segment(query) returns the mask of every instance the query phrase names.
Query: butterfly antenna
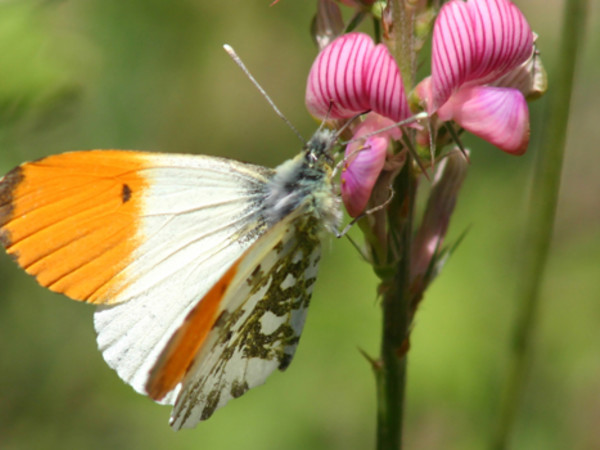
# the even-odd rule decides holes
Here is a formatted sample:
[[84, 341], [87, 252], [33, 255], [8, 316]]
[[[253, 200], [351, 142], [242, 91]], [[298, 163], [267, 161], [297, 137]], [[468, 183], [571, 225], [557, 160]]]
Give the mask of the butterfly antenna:
[[358, 118], [362, 115], [367, 113], [371, 111], [369, 110], [356, 114], [347, 120], [344, 125], [340, 127], [337, 131], [335, 135], [335, 139], [337, 140], [346, 129]]
[[288, 126], [298, 137], [305, 145], [307, 142], [306, 140], [287, 118], [278, 108], [266, 92], [258, 82], [253, 76], [239, 57], [231, 46], [225, 43], [223, 46], [224, 49], [233, 60], [240, 68], [254, 85], [266, 100], [275, 112]]
[[358, 140], [365, 139], [395, 128], [413, 123], [423, 119], [429, 118], [428, 112], [422, 112], [414, 115], [404, 120], [395, 123], [372, 132], [368, 133], [357, 138], [354, 138], [340, 144], [345, 145]]

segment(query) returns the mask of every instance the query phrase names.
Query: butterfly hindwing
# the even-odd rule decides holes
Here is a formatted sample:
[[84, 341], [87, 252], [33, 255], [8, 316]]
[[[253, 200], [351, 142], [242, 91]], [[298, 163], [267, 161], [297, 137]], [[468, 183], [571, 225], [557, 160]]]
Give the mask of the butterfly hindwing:
[[[221, 303], [223, 308], [186, 374], [174, 406], [171, 421], [173, 428], [192, 427], [200, 420], [206, 420], [216, 409], [225, 405], [230, 399], [238, 397], [251, 388], [263, 383], [269, 374], [278, 368], [282, 370], [288, 366], [294, 354], [304, 323], [313, 285], [315, 281], [320, 254], [320, 240], [316, 233], [318, 227], [314, 218], [303, 216], [297, 211], [275, 226], [264, 235], [241, 257], [236, 274], [224, 293]], [[150, 383], [167, 367], [159, 365], [153, 369]], [[170, 342], [178, 342], [178, 331]], [[167, 344], [166, 353], [172, 351]], [[188, 319], [194, 315], [193, 309]]]

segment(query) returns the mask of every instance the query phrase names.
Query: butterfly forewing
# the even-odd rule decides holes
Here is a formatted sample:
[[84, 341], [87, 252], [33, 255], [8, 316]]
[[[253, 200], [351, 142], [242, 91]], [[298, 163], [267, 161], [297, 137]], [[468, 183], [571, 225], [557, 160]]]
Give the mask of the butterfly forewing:
[[188, 312], [222, 275], [267, 228], [258, 221], [257, 206], [261, 198], [260, 192], [271, 175], [271, 169], [205, 156], [154, 154], [120, 151], [88, 151], [62, 154], [25, 164], [14, 171], [19, 177], [6, 177], [2, 183], [4, 212], [1, 226], [5, 242], [20, 264], [37, 277], [40, 283], [78, 299], [114, 305], [100, 308], [95, 315], [99, 346], [106, 360], [122, 378], [142, 393], [149, 371], [162, 348]]

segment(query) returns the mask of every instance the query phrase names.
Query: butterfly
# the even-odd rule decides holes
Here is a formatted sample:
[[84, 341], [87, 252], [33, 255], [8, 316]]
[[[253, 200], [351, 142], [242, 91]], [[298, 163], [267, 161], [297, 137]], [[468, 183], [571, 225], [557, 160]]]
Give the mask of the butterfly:
[[0, 241], [19, 266], [35, 277], [41, 285], [76, 300], [97, 305], [94, 318], [98, 346], [109, 366], [137, 391], [161, 403], [174, 405], [169, 423], [175, 429], [192, 427], [234, 398], [261, 384], [276, 369], [283, 370], [289, 365], [297, 347], [317, 272], [321, 243], [328, 230], [335, 233], [342, 217], [339, 201], [332, 182], [333, 160], [330, 152], [336, 138], [333, 131], [321, 127], [299, 154], [274, 169], [218, 157], [111, 150], [76, 151], [50, 156], [19, 166], [0, 179]]

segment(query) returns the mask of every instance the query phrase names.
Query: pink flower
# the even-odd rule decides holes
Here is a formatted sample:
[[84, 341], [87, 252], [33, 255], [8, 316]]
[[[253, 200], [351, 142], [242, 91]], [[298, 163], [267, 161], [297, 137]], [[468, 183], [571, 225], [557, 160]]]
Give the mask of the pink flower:
[[371, 37], [363, 33], [354, 32], [338, 37], [320, 52], [313, 64], [308, 77], [305, 100], [309, 113], [321, 119], [336, 119], [351, 118], [357, 114], [373, 111], [398, 122], [411, 116], [399, 70], [393, 58], [384, 44], [375, 45]]
[[434, 25], [432, 52], [432, 75], [419, 84], [417, 91], [426, 104], [429, 114], [436, 113], [441, 121], [453, 120], [466, 130], [489, 141], [504, 151], [515, 154], [523, 154], [527, 148], [529, 137], [529, 113], [523, 94], [517, 89], [510, 87], [494, 87], [495, 82], [520, 66], [531, 56], [533, 49], [533, 34], [525, 18], [516, 6], [508, 0], [452, 0], [443, 6]]
[[[306, 91], [306, 104], [310, 113], [321, 119], [341, 119], [352, 118], [358, 114], [374, 111], [355, 130], [354, 139], [394, 124], [411, 116], [399, 70], [394, 59], [383, 44], [376, 45], [367, 34], [354, 32], [338, 37], [321, 51], [314, 62], [309, 74]], [[375, 135], [360, 141], [353, 141], [346, 149], [346, 162], [341, 178], [342, 197], [347, 210], [352, 217], [360, 215], [366, 207], [374, 185], [385, 163], [390, 138], [400, 139], [400, 129]]]
[[363, 139], [359, 138], [394, 124], [392, 120], [383, 117], [374, 113], [370, 113], [365, 120], [355, 130], [353, 140], [345, 149], [345, 164], [341, 176], [341, 189], [342, 199], [350, 217], [357, 217], [364, 211], [366, 207], [376, 181], [386, 161], [387, 149], [391, 138], [400, 139], [401, 133], [398, 128], [393, 128], [387, 131], [378, 133]]

